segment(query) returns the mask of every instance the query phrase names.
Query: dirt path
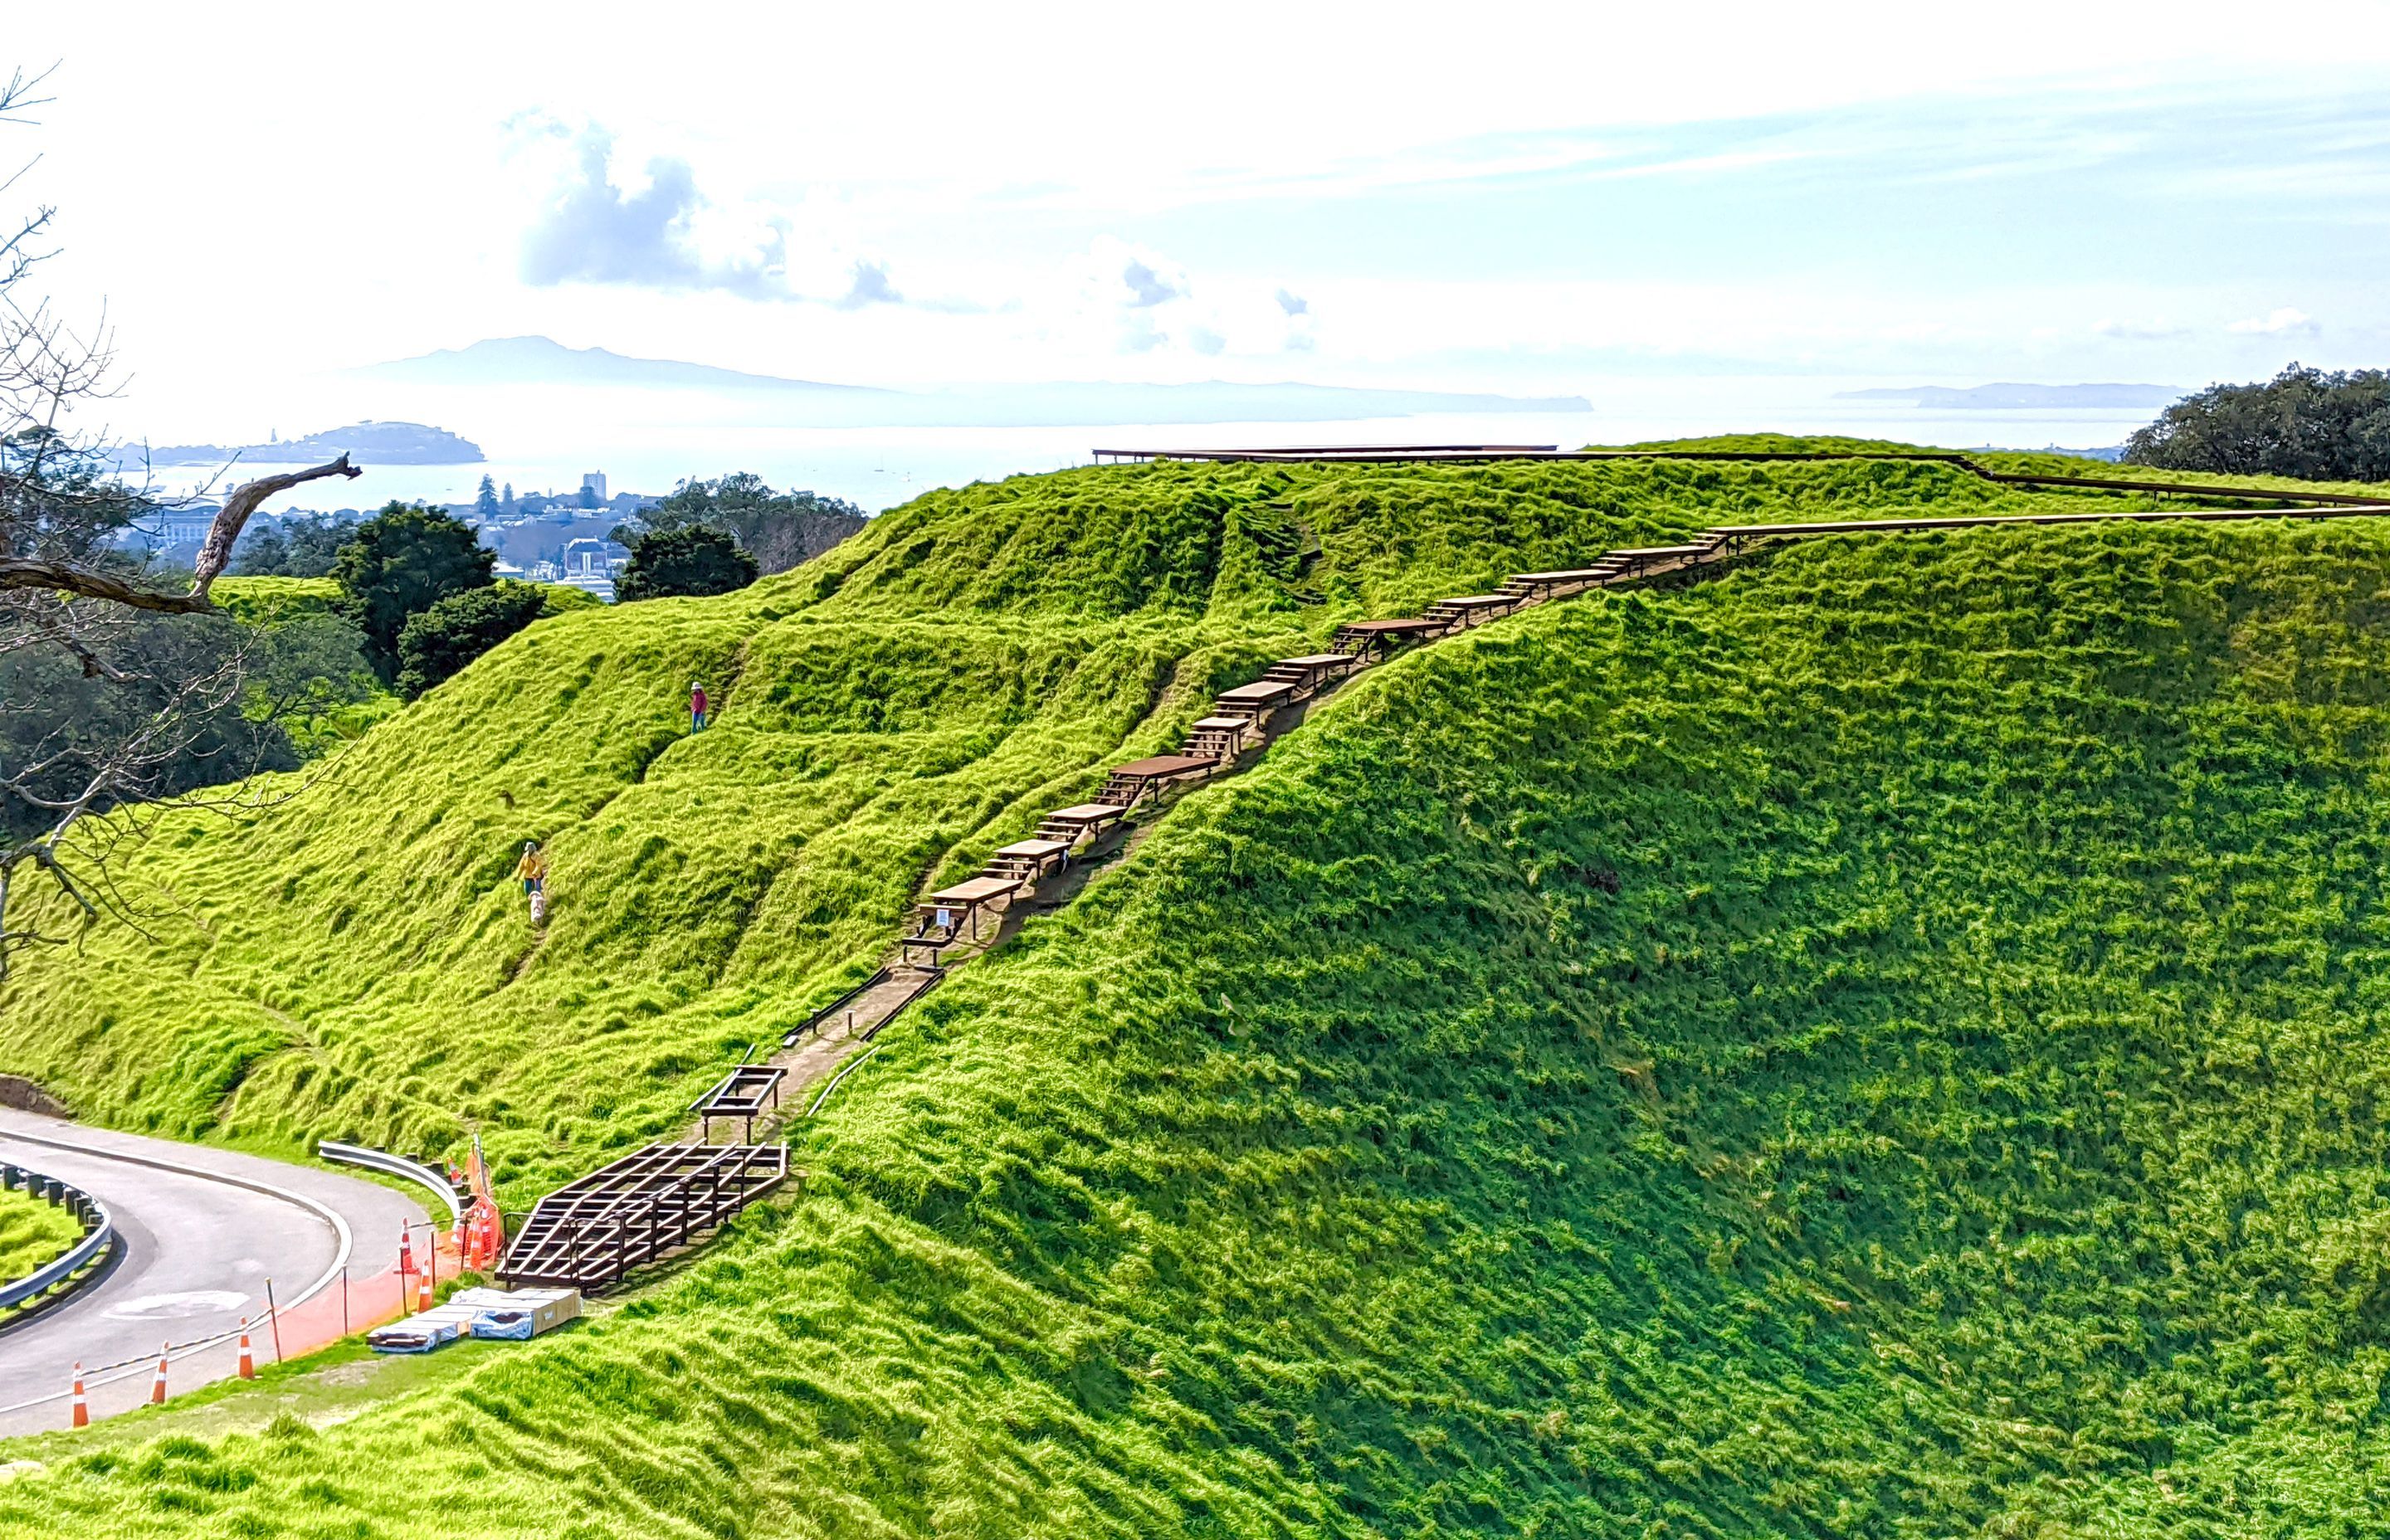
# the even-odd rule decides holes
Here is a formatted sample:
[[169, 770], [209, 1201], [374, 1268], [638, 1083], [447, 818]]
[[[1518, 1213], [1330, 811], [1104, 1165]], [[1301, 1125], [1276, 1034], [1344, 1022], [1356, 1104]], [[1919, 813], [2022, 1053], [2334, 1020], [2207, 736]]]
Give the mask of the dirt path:
[[[827, 1018], [816, 1020], [813, 1031], [802, 1031], [762, 1063], [787, 1071], [776, 1110], [755, 1121], [755, 1139], [770, 1143], [790, 1123], [802, 1118], [818, 1085], [853, 1054], [862, 1050], [873, 1036], [918, 995], [933, 986], [942, 975], [936, 970], [892, 961], [882, 971], [885, 976]], [[691, 1125], [687, 1142], [703, 1141], [702, 1120]], [[729, 1124], [743, 1136], [743, 1126]]]

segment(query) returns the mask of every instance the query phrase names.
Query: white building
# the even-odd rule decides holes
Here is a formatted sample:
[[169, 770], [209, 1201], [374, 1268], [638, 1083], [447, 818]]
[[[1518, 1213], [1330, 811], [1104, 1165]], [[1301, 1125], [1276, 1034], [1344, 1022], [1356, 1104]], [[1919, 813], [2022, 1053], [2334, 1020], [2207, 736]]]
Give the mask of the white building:
[[559, 583], [587, 591], [610, 603], [615, 598], [613, 576], [629, 563], [628, 549], [606, 540], [581, 538], [568, 542], [563, 550]]

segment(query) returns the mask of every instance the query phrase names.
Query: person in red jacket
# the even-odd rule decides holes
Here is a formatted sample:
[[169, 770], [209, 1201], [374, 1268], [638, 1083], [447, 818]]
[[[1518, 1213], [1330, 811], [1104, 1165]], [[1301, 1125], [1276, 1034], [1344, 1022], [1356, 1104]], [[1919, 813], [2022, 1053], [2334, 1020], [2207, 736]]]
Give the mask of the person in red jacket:
[[693, 732], [704, 729], [707, 725], [708, 698], [700, 683], [692, 682], [690, 706]]

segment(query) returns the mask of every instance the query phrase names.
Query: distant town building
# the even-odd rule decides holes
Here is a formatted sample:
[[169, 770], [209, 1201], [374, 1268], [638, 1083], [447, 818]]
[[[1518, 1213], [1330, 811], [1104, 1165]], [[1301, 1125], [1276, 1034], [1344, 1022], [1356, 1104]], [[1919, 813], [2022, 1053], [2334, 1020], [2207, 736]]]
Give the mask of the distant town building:
[[193, 507], [165, 510], [161, 516], [157, 530], [157, 539], [164, 546], [198, 544], [205, 540], [218, 510], [213, 507]]
[[585, 590], [610, 603], [615, 598], [613, 576], [628, 564], [630, 554], [626, 548], [605, 539], [579, 538], [567, 542], [562, 553], [560, 583]]
[[604, 472], [600, 470], [585, 473], [581, 481], [582, 501], [590, 506], [605, 505], [609, 498], [607, 479]]

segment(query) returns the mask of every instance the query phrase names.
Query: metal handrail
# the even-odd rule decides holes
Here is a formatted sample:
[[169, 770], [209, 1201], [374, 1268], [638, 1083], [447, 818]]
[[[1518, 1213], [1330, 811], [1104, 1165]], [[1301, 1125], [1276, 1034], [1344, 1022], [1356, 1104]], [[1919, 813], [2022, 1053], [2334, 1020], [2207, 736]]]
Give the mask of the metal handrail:
[[317, 1153], [322, 1160], [364, 1167], [414, 1182], [437, 1193], [450, 1213], [453, 1224], [462, 1224], [465, 1205], [444, 1175], [411, 1159], [367, 1147], [356, 1146], [327, 1139], [318, 1141]]
[[105, 1206], [73, 1185], [13, 1164], [0, 1163], [0, 1172], [25, 1178], [24, 1190], [32, 1192], [35, 1178], [56, 1189], [58, 1196], [45, 1200], [69, 1210], [87, 1227], [78, 1243], [45, 1265], [16, 1280], [0, 1285], [0, 1309], [8, 1309], [49, 1291], [99, 1260], [114, 1243], [116, 1235], [110, 1214]]
[[818, 1035], [820, 1025], [833, 1015], [890, 977], [893, 969], [884, 965], [864, 981], [830, 1002], [783, 1035], [783, 1047], [793, 1046], [797, 1040], [810, 1030]]

